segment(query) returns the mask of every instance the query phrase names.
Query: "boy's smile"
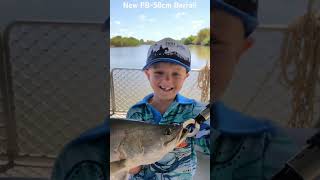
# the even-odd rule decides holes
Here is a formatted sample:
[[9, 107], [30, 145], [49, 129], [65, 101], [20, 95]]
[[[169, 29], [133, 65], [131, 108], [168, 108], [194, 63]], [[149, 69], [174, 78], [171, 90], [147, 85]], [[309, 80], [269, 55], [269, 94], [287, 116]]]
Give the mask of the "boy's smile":
[[168, 92], [172, 90], [173, 90], [173, 86], [172, 88], [167, 88], [163, 86], [160, 85], [159, 88], [166, 92]]
[[154, 91], [154, 100], [173, 100], [178, 92], [180, 91], [183, 85], [184, 81], [188, 76], [188, 73], [187, 73], [185, 68], [179, 65], [174, 64], [170, 63], [161, 62], [151, 66], [149, 69], [145, 70], [145, 73], [149, 81], [151, 86]]

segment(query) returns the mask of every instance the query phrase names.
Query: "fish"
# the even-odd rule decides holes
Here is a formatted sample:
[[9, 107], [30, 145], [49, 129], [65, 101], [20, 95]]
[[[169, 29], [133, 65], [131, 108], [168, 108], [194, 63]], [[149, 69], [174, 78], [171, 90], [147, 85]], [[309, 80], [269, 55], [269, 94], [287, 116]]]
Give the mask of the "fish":
[[187, 136], [188, 132], [182, 125], [162, 125], [152, 124], [134, 120], [111, 118], [109, 122], [110, 126], [110, 178], [115, 180], [122, 179], [128, 179], [128, 174], [129, 170], [140, 165], [151, 164], [160, 160], [182, 142], [184, 142]]

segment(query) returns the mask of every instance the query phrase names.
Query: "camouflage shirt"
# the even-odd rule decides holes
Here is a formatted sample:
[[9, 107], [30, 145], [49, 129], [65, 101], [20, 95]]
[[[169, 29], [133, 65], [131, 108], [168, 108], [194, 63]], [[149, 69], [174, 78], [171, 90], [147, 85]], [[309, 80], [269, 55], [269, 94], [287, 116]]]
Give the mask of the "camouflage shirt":
[[[181, 180], [188, 179], [192, 179], [192, 176], [195, 174], [197, 162], [196, 153], [196, 149], [204, 153], [209, 154], [210, 150], [210, 127], [209, 120], [200, 126], [200, 131], [195, 138], [187, 138], [187, 139], [183, 146], [180, 146], [176, 148], [171, 152], [166, 155], [159, 161], [149, 165], [144, 165], [140, 172], [130, 177], [130, 179], [177, 179]], [[178, 94], [175, 99], [164, 114], [162, 114], [149, 104], [148, 100], [154, 96], [152, 93], [130, 108], [127, 114], [127, 118], [146, 122], [154, 124], [180, 124], [189, 119], [194, 118], [205, 108], [205, 104], [200, 103], [192, 99], [189, 99]]]

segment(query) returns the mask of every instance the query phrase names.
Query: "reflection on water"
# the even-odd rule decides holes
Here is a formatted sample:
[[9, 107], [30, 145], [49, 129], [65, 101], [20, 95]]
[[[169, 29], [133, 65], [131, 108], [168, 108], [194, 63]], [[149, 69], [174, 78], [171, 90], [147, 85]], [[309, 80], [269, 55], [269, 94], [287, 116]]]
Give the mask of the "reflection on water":
[[188, 46], [192, 54], [195, 54], [197, 57], [197, 59], [207, 62], [209, 61], [210, 57], [210, 50], [209, 46], [202, 46], [190, 45], [192, 46]]
[[[110, 63], [111, 69], [116, 68], [128, 68], [141, 69], [145, 64], [149, 47], [149, 45], [140, 45], [142, 46], [134, 47], [114, 47], [110, 48]], [[197, 46], [191, 45], [193, 46], [187, 46], [190, 48], [191, 54], [191, 68], [194, 69], [200, 69], [205, 66], [207, 61], [209, 61], [210, 57], [210, 51], [209, 47], [205, 46]]]

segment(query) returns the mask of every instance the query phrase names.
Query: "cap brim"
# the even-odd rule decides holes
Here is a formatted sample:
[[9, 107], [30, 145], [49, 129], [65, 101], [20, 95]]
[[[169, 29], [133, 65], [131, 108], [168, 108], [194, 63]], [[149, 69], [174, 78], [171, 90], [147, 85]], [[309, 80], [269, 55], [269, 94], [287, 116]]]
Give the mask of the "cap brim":
[[164, 62], [177, 64], [182, 66], [185, 67], [188, 72], [190, 71], [190, 67], [174, 59], [168, 58], [157, 58], [149, 62], [143, 67], [143, 71], [144, 70], [148, 69], [151, 65], [159, 62]]
[[255, 18], [244, 12], [228, 4], [221, 1], [216, 1], [213, 3], [213, 7], [224, 11], [231, 14], [231, 15], [239, 17], [243, 22], [245, 29], [245, 35], [246, 37], [250, 35], [256, 28], [258, 26], [258, 22], [257, 18]]

